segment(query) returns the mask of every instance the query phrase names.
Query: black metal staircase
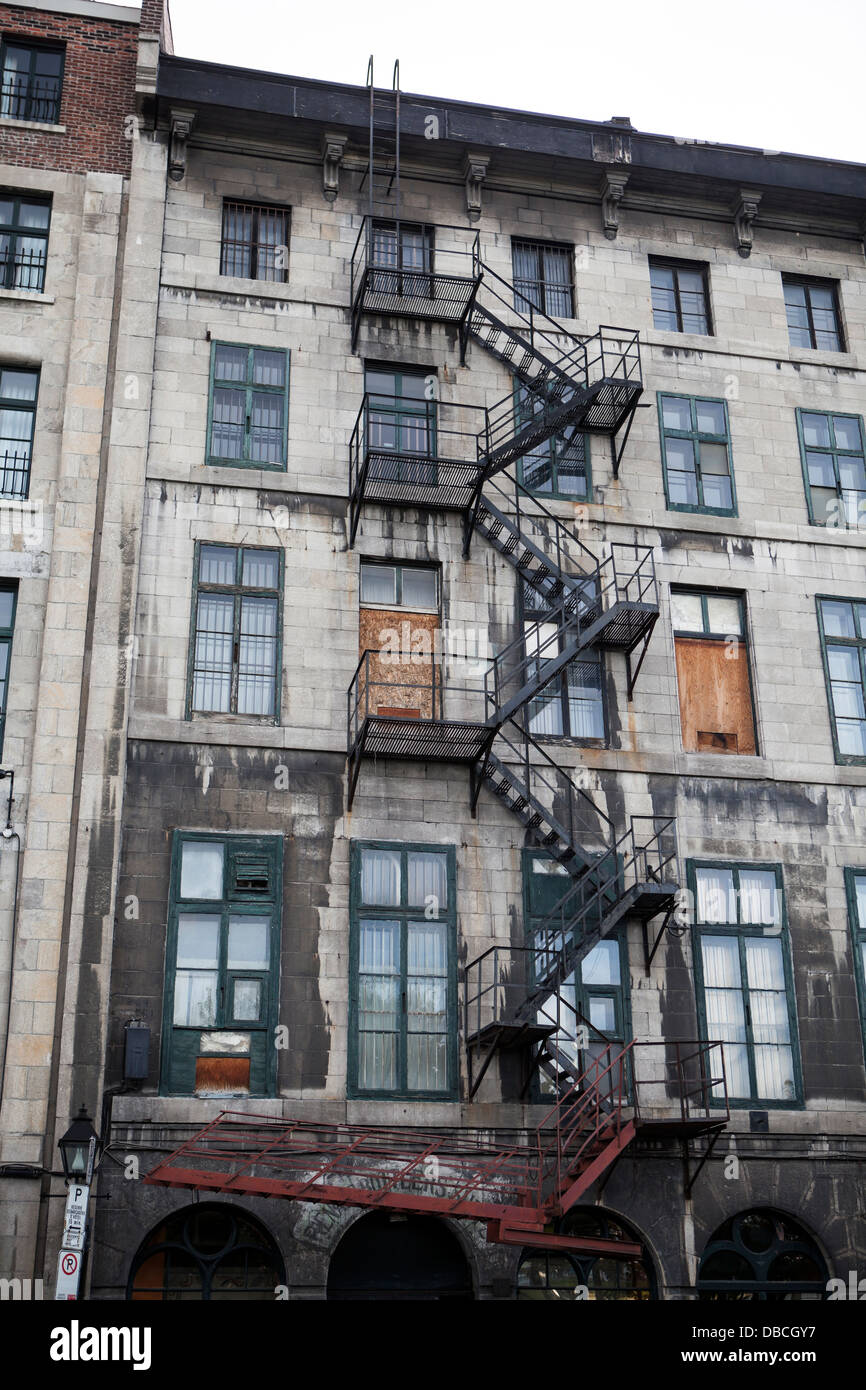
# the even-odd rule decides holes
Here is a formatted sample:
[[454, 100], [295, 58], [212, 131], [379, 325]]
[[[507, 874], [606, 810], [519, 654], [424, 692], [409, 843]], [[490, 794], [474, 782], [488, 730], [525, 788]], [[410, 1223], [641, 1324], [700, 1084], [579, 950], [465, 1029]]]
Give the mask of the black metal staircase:
[[[639, 338], [632, 330], [602, 327], [593, 335], [576, 335], [517, 295], [512, 285], [482, 261], [477, 233], [401, 222], [399, 183], [399, 81], [390, 96], [375, 91], [370, 70], [369, 207], [352, 260], [352, 335], [355, 348], [363, 315], [400, 315], [457, 324], [462, 363], [471, 341], [509, 369], [515, 385], [506, 397], [476, 413], [438, 402], [410, 456], [376, 430], [375, 413], [365, 397], [350, 447], [350, 545], [354, 542], [365, 502], [462, 512], [465, 556], [477, 531], [500, 553], [539, 600], [545, 613], [490, 658], [483, 679], [474, 687], [449, 679], [435, 659], [418, 675], [402, 655], [390, 675], [382, 653], [364, 652], [348, 693], [349, 807], [365, 758], [454, 761], [469, 767], [472, 815], [485, 786], [570, 876], [572, 882], [555, 911], [534, 931], [529, 948], [513, 948], [505, 979], [486, 980], [490, 951], [466, 969], [467, 1044], [476, 1068], [473, 1093], [498, 1049], [531, 1045], [534, 1062], [556, 1086], [573, 1083], [587, 1063], [581, 1043], [585, 1023], [567, 1000], [567, 986], [584, 957], [629, 914], [645, 921], [673, 910], [677, 890], [675, 824], [634, 820], [620, 836], [601, 805], [532, 737], [525, 726], [530, 704], [589, 648], [624, 652], [630, 699], [658, 614], [658, 598], [651, 547], [613, 543], [596, 555], [579, 534], [522, 484], [514, 466], [549, 440], [586, 432], [611, 436], [616, 471], [642, 388]], [[496, 973], [504, 954], [495, 947]], [[384, 199], [392, 198], [389, 222]]]

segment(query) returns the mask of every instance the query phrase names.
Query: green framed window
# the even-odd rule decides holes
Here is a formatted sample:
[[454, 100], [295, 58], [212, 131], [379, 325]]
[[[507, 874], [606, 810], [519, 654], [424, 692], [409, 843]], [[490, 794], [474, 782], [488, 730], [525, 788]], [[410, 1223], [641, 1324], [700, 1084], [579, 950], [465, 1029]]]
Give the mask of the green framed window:
[[0, 191], [0, 288], [42, 292], [44, 286], [51, 207], [50, 199], [21, 196], [17, 193]]
[[[545, 441], [518, 461], [518, 478], [528, 491], [541, 496], [571, 501], [587, 501], [591, 495], [591, 468], [589, 436], [574, 429], [569, 429]], [[531, 393], [525, 385], [515, 381], [515, 404], [516, 426], [521, 427], [531, 422], [534, 402], [538, 402], [538, 396]]]
[[434, 457], [436, 450], [436, 399], [430, 399], [427, 387], [431, 374], [408, 368], [391, 368], [368, 364], [365, 368], [365, 391], [368, 395], [369, 417], [369, 448], [376, 452]]
[[817, 601], [820, 634], [836, 762], [841, 763], [866, 763], [866, 601], [819, 597]]
[[190, 651], [190, 670], [187, 717], [195, 713], [220, 713], [267, 717], [279, 722], [283, 572], [283, 551], [197, 542], [195, 549]]
[[207, 461], [213, 465], [246, 466], [267, 469], [285, 469], [287, 460], [287, 431], [290, 352], [285, 350], [215, 342], [212, 346]]
[[[694, 955], [699, 1019], [703, 1040], [723, 1043], [728, 1096], [732, 1106], [798, 1107], [802, 1101], [796, 1015], [781, 867], [777, 865], [689, 861], [687, 872], [694, 909]], [[715, 1098], [723, 1096], [719, 1085]]]
[[797, 409], [797, 428], [810, 520], [813, 524], [855, 528], [863, 522], [866, 511], [866, 460], [862, 417]]
[[866, 1053], [866, 870], [847, 867], [845, 871], [846, 894], [848, 906], [849, 923], [851, 930], [854, 955], [855, 976], [864, 1043], [864, 1053]]
[[723, 399], [687, 396], [659, 392], [657, 398], [661, 438], [663, 469], [668, 509], [701, 512], [719, 515], [737, 515], [732, 465], [730, 432], [727, 405]]
[[30, 471], [40, 373], [38, 369], [21, 369], [0, 365], [0, 495], [9, 498], [27, 498], [29, 490]]
[[[583, 959], [558, 990], [566, 1005], [564, 1017], [578, 1026], [577, 1012], [590, 1024], [588, 1045], [581, 1058], [570, 1028], [556, 1039], [557, 1047], [577, 1065], [587, 1065], [611, 1043], [624, 1044], [631, 1035], [629, 972], [626, 937], [622, 929], [618, 929], [599, 942]], [[527, 944], [534, 944], [539, 927], [575, 882], [566, 869], [545, 852], [525, 849], [523, 855], [524, 918]], [[543, 1075], [537, 1085], [541, 1095], [553, 1094], [554, 1083]], [[547, 1016], [543, 1005], [539, 1013], [539, 1021], [547, 1021]], [[548, 1021], [557, 1022], [552, 1014]]]
[[512, 238], [512, 270], [515, 293], [515, 308], [521, 313], [529, 313], [531, 309], [541, 310], [552, 318], [570, 318], [574, 316], [573, 273], [574, 247], [567, 244]]
[[654, 328], [663, 330], [711, 336], [713, 330], [710, 312], [707, 267], [701, 263], [649, 257], [649, 265]]
[[0, 116], [15, 119], [42, 123], [57, 124], [59, 120], [64, 61], [64, 48], [58, 47], [23, 44], [5, 38], [0, 45]]
[[8, 698], [11, 657], [17, 601], [17, 584], [13, 581], [0, 581], [0, 755], [2, 755], [5, 733], [5, 726]]
[[797, 347], [835, 351], [845, 351], [839, 308], [837, 285], [834, 281], [783, 275], [782, 277], [790, 344]]
[[287, 260], [290, 212], [288, 208], [224, 200], [221, 246], [220, 275], [282, 283], [287, 280]]
[[[563, 737], [603, 744], [607, 737], [603, 656], [597, 648], [583, 650], [527, 707], [528, 729], [536, 737]], [[542, 652], [538, 659], [542, 664], [553, 656], [552, 640], [556, 631], [555, 614], [547, 606], [544, 599], [525, 581], [521, 591], [521, 605], [524, 634], [527, 642], [527, 656], [537, 655], [540, 647]]]
[[456, 862], [454, 846], [354, 841], [351, 848], [351, 889], [349, 1090], [351, 1095], [454, 1099], [458, 1096], [456, 993]]
[[282, 847], [281, 836], [223, 836], [207, 833], [176, 831], [173, 842], [167, 930], [165, 995], [162, 1037], [161, 1094], [275, 1094], [276, 1051], [272, 1034], [276, 1021], [279, 959]]

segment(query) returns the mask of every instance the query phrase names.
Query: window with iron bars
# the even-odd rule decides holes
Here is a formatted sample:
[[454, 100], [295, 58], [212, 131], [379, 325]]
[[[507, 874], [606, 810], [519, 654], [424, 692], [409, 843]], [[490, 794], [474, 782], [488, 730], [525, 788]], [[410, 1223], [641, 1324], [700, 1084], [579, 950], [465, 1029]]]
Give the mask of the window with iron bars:
[[196, 547], [191, 644], [188, 718], [194, 713], [219, 713], [269, 717], [278, 723], [282, 579], [282, 552], [199, 542]]
[[3, 366], [0, 370], [0, 496], [11, 498], [24, 498], [28, 496], [31, 459], [39, 378], [39, 369], [20, 369]]
[[515, 309], [525, 313], [531, 308], [541, 310], [553, 318], [573, 318], [574, 310], [572, 272], [573, 247], [569, 245], [512, 239], [513, 278], [515, 293]]
[[50, 201], [43, 199], [23, 198], [11, 193], [0, 193], [0, 288], [42, 292], [44, 285], [50, 215]]
[[223, 212], [220, 275], [281, 283], [287, 281], [289, 210], [285, 208], [224, 200]]
[[50, 124], [56, 124], [59, 120], [64, 57], [64, 49], [16, 44], [3, 41], [0, 56], [0, 117]]

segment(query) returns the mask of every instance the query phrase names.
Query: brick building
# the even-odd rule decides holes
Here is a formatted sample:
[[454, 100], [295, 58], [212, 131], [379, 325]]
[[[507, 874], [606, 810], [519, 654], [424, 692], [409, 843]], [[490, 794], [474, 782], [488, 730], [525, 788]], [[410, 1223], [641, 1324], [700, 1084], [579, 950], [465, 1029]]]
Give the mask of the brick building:
[[[400, 94], [322, 83], [175, 58], [155, 5], [140, 20], [128, 172], [106, 131], [104, 171], [52, 173], [59, 181], [114, 180], [124, 230], [106, 280], [102, 394], [57, 370], [71, 429], [88, 431], [90, 446], [62, 440], [60, 405], [39, 400], [33, 470], [54, 527], [37, 560], [4, 552], [2, 575], [18, 582], [4, 766], [26, 768], [15, 788], [23, 850], [4, 1099], [5, 1231], [16, 1273], [53, 1273], [59, 1214], [46, 1215], [52, 1145], [83, 1100], [104, 1139], [89, 1277], [92, 1298], [295, 1298], [818, 1297], [861, 1263], [866, 1237], [857, 1173], [864, 1151], [866, 689], [863, 557], [866, 177], [859, 166], [642, 134], [623, 118], [597, 124]], [[313, 1125], [333, 1185], [356, 1189], [360, 1201], [267, 1201], [249, 1184], [197, 1194], [141, 1181], [227, 1108], [246, 1114]], [[546, 1181], [534, 1221], [490, 1217], [510, 1183], [522, 1202], [534, 1179], [524, 1155], [567, 1123], [559, 1096], [578, 1083], [574, 1157]], [[7, 187], [42, 190], [49, 176], [12, 133]], [[393, 1126], [397, 1148], [365, 1177], [346, 1150]], [[39, 17], [47, 32], [85, 11], [110, 27], [109, 6], [69, 3]], [[70, 602], [61, 520], [82, 571], [79, 603]], [[11, 936], [14, 860], [0, 858]], [[282, 1171], [309, 1196], [314, 1163]], [[69, 271], [52, 210], [46, 291], [54, 252]], [[395, 1182], [395, 1153], [414, 1169]]]

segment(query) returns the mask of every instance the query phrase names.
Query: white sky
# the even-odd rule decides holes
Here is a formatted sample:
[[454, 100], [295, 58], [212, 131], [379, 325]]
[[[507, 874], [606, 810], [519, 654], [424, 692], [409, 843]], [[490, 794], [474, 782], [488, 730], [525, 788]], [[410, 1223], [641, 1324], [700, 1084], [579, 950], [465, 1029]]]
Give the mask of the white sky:
[[183, 56], [321, 79], [364, 84], [369, 53], [375, 53], [377, 85], [389, 85], [394, 57], [399, 57], [403, 90], [593, 120], [627, 114], [638, 129], [670, 135], [866, 162], [863, 63], [866, 29], [865, 0], [709, 0], [544, 0], [325, 0], [186, 0], [170, 0], [176, 53]]

